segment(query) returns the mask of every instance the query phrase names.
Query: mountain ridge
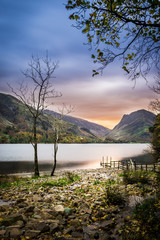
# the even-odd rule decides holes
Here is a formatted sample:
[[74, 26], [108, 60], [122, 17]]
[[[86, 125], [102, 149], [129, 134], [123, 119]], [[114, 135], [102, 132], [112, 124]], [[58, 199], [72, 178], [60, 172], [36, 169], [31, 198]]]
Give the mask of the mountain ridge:
[[[115, 142], [149, 142], [151, 138], [149, 131], [149, 127], [153, 126], [156, 115], [144, 109], [140, 109], [129, 114], [124, 114], [122, 118], [118, 124], [111, 130], [95, 123], [79, 118], [71, 116], [64, 116], [63, 121], [66, 131], [64, 134], [62, 142], [78, 142], [97, 142], [106, 142], [110, 143]], [[15, 140], [15, 136], [22, 135], [18, 138], [21, 141], [29, 141], [29, 136], [32, 132], [32, 122], [33, 120], [27, 108], [22, 102], [12, 95], [0, 93], [0, 141], [1, 143], [9, 141], [14, 142], [19, 140]], [[53, 135], [54, 116], [56, 115], [59, 116], [60, 114], [50, 110], [46, 110], [44, 114], [38, 121], [37, 127], [38, 133], [44, 142], [44, 135], [47, 135], [48, 137], [47, 141], [51, 141], [50, 136]], [[5, 140], [1, 141], [4, 136]], [[66, 139], [69, 135], [69, 140]], [[23, 138], [28, 139], [24, 140]], [[6, 140], [11, 139], [13, 140]]]
[[140, 109], [129, 114], [124, 114], [122, 118], [118, 124], [111, 130], [109, 134], [106, 135], [107, 138], [110, 138], [123, 141], [131, 141], [146, 142], [150, 141], [151, 135], [150, 137], [149, 129], [154, 123], [154, 121], [156, 117], [156, 115], [144, 109]]
[[[98, 124], [91, 122], [87, 120], [71, 116], [64, 116], [63, 121], [65, 121], [78, 126], [82, 128], [86, 128], [90, 130], [90, 132], [97, 136], [102, 137], [103, 137], [110, 132], [110, 129]], [[54, 116], [55, 114], [60, 115], [60, 114], [50, 110], [45, 110], [45, 113], [50, 115]]]

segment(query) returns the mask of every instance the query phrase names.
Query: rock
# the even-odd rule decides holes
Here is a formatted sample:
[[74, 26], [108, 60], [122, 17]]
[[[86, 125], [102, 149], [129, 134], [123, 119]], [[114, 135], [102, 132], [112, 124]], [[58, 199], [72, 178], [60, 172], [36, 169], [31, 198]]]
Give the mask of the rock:
[[56, 237], [55, 240], [67, 240], [68, 238], [67, 239], [64, 237]]
[[15, 238], [16, 239], [21, 236], [23, 232], [21, 232], [23, 231], [17, 228], [14, 228], [10, 230], [10, 234], [9, 232], [11, 238]]
[[25, 233], [25, 237], [32, 238], [33, 239], [39, 235], [40, 233], [40, 231], [38, 230], [27, 230]]
[[80, 226], [80, 223], [78, 219], [73, 219], [70, 221], [70, 225], [76, 227]]
[[83, 239], [83, 233], [75, 231], [74, 232], [73, 231], [71, 235], [73, 236], [71, 237]]
[[42, 199], [38, 194], [34, 194], [36, 195], [33, 195], [33, 200], [34, 202], [38, 202], [42, 201]]
[[59, 226], [58, 223], [53, 223], [51, 224], [50, 225], [50, 231], [52, 234], [59, 230]]
[[105, 221], [101, 223], [100, 223], [99, 227], [103, 230], [108, 231], [114, 228], [115, 226], [115, 222], [112, 220], [108, 220], [110, 221]]
[[63, 214], [64, 212], [65, 211], [63, 206], [61, 205], [56, 205], [53, 210], [55, 210], [53, 211], [57, 214]]
[[19, 198], [16, 202], [15, 204], [19, 204], [25, 202], [27, 200], [23, 198]]
[[5, 212], [9, 210], [10, 208], [10, 206], [8, 205], [1, 205], [0, 208], [0, 212]]
[[40, 222], [34, 225], [35, 230], [37, 230], [41, 232], [42, 233], [50, 231], [50, 229], [49, 225], [44, 222]]
[[3, 237], [5, 235], [6, 231], [7, 230], [0, 230], [0, 237]]
[[26, 203], [22, 203], [18, 204], [19, 209], [20, 208], [24, 208], [28, 206], [28, 204]]
[[97, 232], [95, 232], [94, 237], [93, 235], [94, 239], [99, 239], [99, 233]]
[[20, 214], [13, 214], [15, 215], [11, 215], [3, 219], [4, 218], [0, 219], [0, 225], [3, 226], [1, 225], [8, 226], [18, 221], [18, 220], [22, 220], [23, 222], [23, 216]]
[[134, 207], [136, 204], [141, 203], [144, 199], [145, 198], [135, 195], [133, 195], [129, 197], [129, 207]]
[[6, 226], [6, 230], [11, 230], [17, 228], [15, 229], [20, 229], [22, 227], [19, 225], [12, 225], [7, 227]]
[[25, 213], [33, 213], [35, 207], [34, 206], [30, 206], [26, 209]]
[[65, 228], [63, 232], [66, 236], [66, 234], [71, 234], [74, 230], [75, 232], [75, 227], [72, 226], [66, 229]]
[[67, 216], [71, 214], [72, 213], [72, 209], [65, 207], [64, 210], [66, 216], [67, 214]]
[[39, 215], [34, 215], [34, 218], [37, 219], [41, 219], [41, 216]]

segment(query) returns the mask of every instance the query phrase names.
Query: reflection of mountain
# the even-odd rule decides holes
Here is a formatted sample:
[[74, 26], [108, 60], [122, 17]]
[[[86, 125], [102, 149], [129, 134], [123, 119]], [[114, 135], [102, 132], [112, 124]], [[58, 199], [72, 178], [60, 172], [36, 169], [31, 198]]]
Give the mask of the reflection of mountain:
[[113, 130], [109, 131], [111, 132], [107, 134], [106, 138], [108, 138], [124, 141], [143, 142], [149, 142], [151, 137], [149, 131], [149, 127], [151, 127], [153, 125], [156, 115], [148, 111], [144, 110], [139, 110], [137, 111], [132, 113], [128, 115], [124, 115], [119, 123], [119, 124], [116, 125]]

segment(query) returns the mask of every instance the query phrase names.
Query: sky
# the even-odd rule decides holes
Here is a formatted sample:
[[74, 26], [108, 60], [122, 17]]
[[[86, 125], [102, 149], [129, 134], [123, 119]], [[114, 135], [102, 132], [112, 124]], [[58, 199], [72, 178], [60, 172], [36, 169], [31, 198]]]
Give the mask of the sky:
[[[56, 90], [62, 92], [62, 97], [56, 99], [58, 105], [63, 103], [74, 105], [74, 112], [70, 115], [100, 124], [111, 129], [118, 123], [124, 114], [128, 114], [139, 109], [144, 109], [148, 110], [148, 106], [150, 102], [155, 96], [148, 86], [146, 82], [143, 78], [138, 79], [136, 84], [129, 79], [121, 68], [121, 62], [117, 61], [109, 65], [104, 71], [102, 75], [92, 77], [92, 70], [97, 68], [91, 58], [91, 51], [88, 49], [86, 36], [79, 30], [72, 26], [73, 22], [69, 18], [71, 12], [66, 10], [64, 5], [68, 0], [14, 0], [0, 0], [0, 88], [0, 92], [7, 93], [11, 93], [7, 83], [14, 86], [23, 79], [21, 71], [26, 69], [32, 55], [45, 56], [47, 50], [52, 59], [59, 62], [59, 66], [56, 70], [54, 84]], [[148, 84], [151, 86], [153, 81], [151, 76]]]

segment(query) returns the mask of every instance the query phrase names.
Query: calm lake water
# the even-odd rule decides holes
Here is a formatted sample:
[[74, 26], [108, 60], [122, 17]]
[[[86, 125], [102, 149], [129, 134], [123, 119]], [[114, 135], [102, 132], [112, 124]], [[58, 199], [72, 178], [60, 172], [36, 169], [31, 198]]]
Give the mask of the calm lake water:
[[[103, 156], [115, 161], [132, 158], [138, 161], [152, 161], [151, 157], [147, 155], [145, 151], [149, 149], [149, 144], [59, 144], [59, 147], [57, 156], [58, 168], [73, 169], [79, 169], [90, 168], [94, 169], [100, 167], [100, 161]], [[33, 161], [34, 155], [33, 146], [30, 144], [0, 144], [0, 173], [7, 173], [30, 172], [33, 170]], [[38, 144], [38, 152], [40, 168], [40, 171], [46, 171], [51, 169], [51, 165], [53, 161], [53, 144]]]

